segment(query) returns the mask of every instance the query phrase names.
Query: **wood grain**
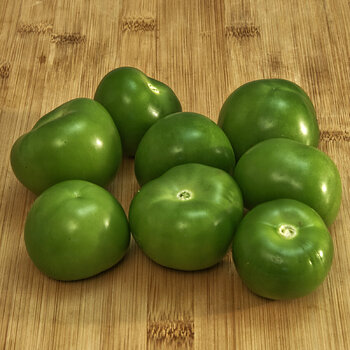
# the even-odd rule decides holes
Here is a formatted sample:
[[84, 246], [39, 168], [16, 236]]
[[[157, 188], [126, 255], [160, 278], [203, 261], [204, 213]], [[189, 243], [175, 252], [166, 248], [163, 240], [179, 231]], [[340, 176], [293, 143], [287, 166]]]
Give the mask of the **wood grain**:
[[[59, 0], [49, 1], [35, 0], [17, 1], [1, 0], [0, 5], [0, 195], [0, 349], [285, 349], [350, 349], [350, 237], [347, 232], [350, 222], [350, 163], [350, 79], [350, 4], [344, 0], [246, 0], [122, 0], [78, 1]], [[288, 78], [303, 87], [311, 97], [315, 105], [321, 132], [320, 148], [332, 157], [339, 168], [343, 183], [343, 200], [339, 216], [331, 228], [335, 246], [335, 256], [332, 269], [324, 284], [309, 296], [286, 302], [273, 302], [255, 296], [244, 287], [234, 268], [229, 253], [219, 266], [197, 273], [185, 273], [165, 269], [148, 260], [133, 243], [127, 256], [118, 266], [91, 279], [72, 283], [57, 282], [47, 278], [36, 269], [27, 256], [23, 240], [25, 217], [35, 197], [15, 179], [9, 163], [10, 148], [17, 137], [30, 129], [40, 116], [66, 101], [79, 96], [92, 97], [99, 81], [109, 70], [125, 65], [138, 67], [149, 75], [170, 85], [181, 100], [184, 110], [198, 112], [217, 120], [220, 107], [231, 91], [249, 80], [272, 77]], [[109, 189], [121, 202], [125, 211], [138, 188], [133, 172], [133, 160], [124, 158], [122, 167]]]

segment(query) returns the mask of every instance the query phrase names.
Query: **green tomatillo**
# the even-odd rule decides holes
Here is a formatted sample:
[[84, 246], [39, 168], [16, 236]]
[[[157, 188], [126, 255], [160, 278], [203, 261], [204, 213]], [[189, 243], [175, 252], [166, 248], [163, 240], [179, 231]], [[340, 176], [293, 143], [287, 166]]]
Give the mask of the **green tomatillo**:
[[108, 191], [94, 184], [84, 181], [72, 180], [62, 182], [51, 187], [42, 193], [35, 201], [27, 217], [24, 237], [27, 250], [32, 261], [42, 272], [53, 279], [70, 281], [87, 278], [97, 274], [111, 267], [121, 260], [127, 251], [129, 244], [130, 236], [127, 218], [120, 204]]
[[285, 138], [277, 138], [263, 141], [250, 148], [238, 161], [233, 175], [243, 194], [245, 206], [249, 209], [261, 203], [275, 199], [288, 198], [300, 201], [312, 207], [323, 219], [327, 226], [331, 225], [335, 219], [339, 210], [342, 192], [340, 175], [334, 162], [323, 152], [313, 147]]
[[250, 147], [265, 139], [285, 137], [309, 145], [317, 147], [319, 139], [319, 130], [314, 107], [310, 99], [303, 89], [294, 83], [290, 81], [282, 79], [264, 79], [249, 82], [241, 86], [230, 95], [222, 106], [219, 117], [218, 124], [224, 131], [230, 140], [236, 156], [238, 160]]
[[331, 267], [333, 255], [333, 246], [332, 239], [321, 217], [310, 207], [300, 202], [289, 199], [279, 199], [258, 205], [247, 214], [238, 226], [234, 236], [232, 248], [233, 259], [238, 273], [248, 288], [258, 295], [271, 299], [289, 299], [303, 296], [308, 294], [314, 290], [323, 282]]
[[95, 93], [94, 99], [102, 104], [109, 112], [113, 118], [121, 137], [123, 148], [123, 152], [127, 155], [134, 156], [138, 145], [146, 130], [157, 121], [165, 116], [182, 110], [180, 102], [170, 87], [161, 82], [147, 76], [138, 69], [130, 67], [120, 67], [108, 73], [101, 81]]
[[95, 100], [84, 98], [78, 98], [65, 103], [42, 117], [29, 132], [21, 136], [14, 144], [11, 151], [11, 163], [13, 171], [20, 182], [34, 193], [39, 194], [49, 187], [61, 181], [73, 179], [80, 179], [95, 183], [101, 186], [105, 186], [113, 179], [122, 160], [122, 153], [120, 137], [111, 117], [105, 108]]
[[222, 130], [210, 119], [200, 114], [187, 112], [178, 112], [170, 115], [160, 120], [148, 130], [142, 139], [137, 150], [135, 158], [135, 173], [140, 186], [151, 180], [159, 176], [172, 167], [178, 165], [188, 163], [200, 163], [222, 169], [229, 173], [232, 173], [235, 165], [235, 157], [229, 140]]
[[232, 241], [234, 231], [243, 214], [243, 205], [240, 190], [231, 176], [223, 170], [200, 164], [191, 163], [173, 167], [162, 175], [143, 186], [133, 199], [130, 207], [129, 216], [131, 232], [138, 245], [148, 257], [159, 264], [170, 268], [182, 270], [198, 270], [208, 268], [220, 262], [226, 253]]

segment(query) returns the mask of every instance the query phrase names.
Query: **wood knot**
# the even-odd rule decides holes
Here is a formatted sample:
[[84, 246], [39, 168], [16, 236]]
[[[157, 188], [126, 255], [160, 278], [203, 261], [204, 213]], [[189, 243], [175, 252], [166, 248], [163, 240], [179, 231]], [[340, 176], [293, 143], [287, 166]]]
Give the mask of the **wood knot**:
[[11, 65], [8, 63], [4, 63], [0, 65], [0, 78], [3, 79], [7, 79], [9, 77], [10, 69]]
[[38, 23], [20, 24], [17, 31], [21, 34], [31, 34], [29, 33], [40, 34], [51, 33], [53, 28], [52, 24], [44, 23], [40, 23], [42, 22]]
[[325, 142], [333, 142], [342, 141], [349, 142], [350, 140], [350, 132], [345, 130], [344, 131], [340, 130], [333, 130], [331, 131], [321, 131], [320, 136], [320, 141]]
[[192, 344], [194, 337], [194, 325], [193, 321], [185, 321], [179, 320], [177, 321], [155, 321], [148, 324], [147, 331], [147, 338], [152, 341], [161, 342], [183, 344]]
[[239, 39], [251, 38], [256, 37], [260, 37], [260, 29], [259, 27], [252, 24], [246, 24], [242, 25], [238, 25], [226, 26], [225, 29], [225, 36], [228, 37], [233, 37]]
[[69, 44], [67, 45], [73, 44], [73, 45], [85, 43], [86, 41], [86, 36], [79, 33], [61, 33], [63, 34], [56, 33], [52, 33], [50, 39], [51, 43], [54, 43], [58, 45], [64, 45]]
[[273, 71], [280, 71], [282, 68], [283, 70], [283, 62], [282, 62], [280, 53], [276, 54], [269, 54], [268, 57], [268, 63]]
[[134, 32], [141, 32], [154, 31], [156, 28], [156, 21], [154, 18], [150, 17], [140, 17], [136, 18], [130, 17], [132, 18], [123, 18], [122, 21], [122, 28], [121, 28], [123, 32], [129, 31]]
[[44, 64], [46, 61], [46, 56], [43, 54], [41, 54], [38, 58], [40, 64]]

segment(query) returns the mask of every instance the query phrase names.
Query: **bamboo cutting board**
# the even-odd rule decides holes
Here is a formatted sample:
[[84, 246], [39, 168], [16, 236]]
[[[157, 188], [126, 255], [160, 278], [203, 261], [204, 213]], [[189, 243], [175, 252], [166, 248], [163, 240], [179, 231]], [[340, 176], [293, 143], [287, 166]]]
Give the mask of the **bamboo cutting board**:
[[[348, 233], [350, 210], [349, 186], [350, 182], [350, 99], [350, 3], [345, 0], [176, 0], [83, 1], [1, 0], [0, 5], [0, 251], [0, 349], [271, 349], [350, 349], [350, 237]], [[132, 243], [129, 253], [118, 266], [91, 279], [70, 283], [53, 281], [41, 274], [30, 261], [24, 246], [23, 232], [26, 215], [35, 197], [14, 178], [9, 162], [10, 149], [17, 137], [31, 128], [40, 116], [74, 97], [92, 97], [99, 81], [111, 69], [124, 65], [133, 66], [171, 86], [178, 96], [185, 110], [204, 114], [216, 121], [221, 106], [227, 96], [240, 85], [253, 79], [279, 77], [294, 81], [307, 91], [315, 105], [321, 131], [320, 148], [333, 158], [339, 169], [343, 183], [343, 200], [339, 216], [330, 229], [335, 245], [335, 256], [332, 269], [324, 284], [309, 296], [291, 301], [275, 302], [256, 297], [242, 285], [229, 255], [216, 267], [202, 272], [186, 273], [165, 269], [153, 263]], [[124, 158], [122, 167], [109, 189], [121, 202], [125, 211], [138, 188], [133, 172], [133, 160]]]

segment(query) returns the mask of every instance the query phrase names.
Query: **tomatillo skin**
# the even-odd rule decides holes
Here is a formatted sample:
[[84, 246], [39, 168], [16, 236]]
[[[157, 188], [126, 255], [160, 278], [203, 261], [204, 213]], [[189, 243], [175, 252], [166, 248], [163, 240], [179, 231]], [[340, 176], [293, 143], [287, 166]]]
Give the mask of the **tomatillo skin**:
[[40, 271], [54, 279], [68, 281], [83, 279], [90, 277], [110, 268], [121, 260], [127, 251], [129, 244], [130, 236], [127, 218], [120, 204], [108, 191], [94, 184], [85, 181], [71, 180], [54, 185], [40, 195], [34, 203], [27, 217], [24, 236], [26, 248], [31, 259]]
[[138, 145], [141, 139], [148, 128], [160, 119], [169, 114], [181, 111], [182, 107], [177, 97], [171, 88], [165, 84], [149, 77], [139, 70], [131, 67], [120, 67], [108, 73], [101, 81], [95, 93], [94, 99], [102, 104], [109, 112], [113, 118], [121, 137], [124, 153], [129, 156], [134, 156]]
[[180, 112], [168, 116], [160, 120], [147, 131], [140, 143], [135, 156], [135, 173], [140, 186], [159, 176], [172, 167], [178, 165], [188, 163], [199, 163], [219, 168], [231, 174], [235, 164], [235, 156], [230, 142], [222, 130], [210, 119], [200, 114], [187, 112]]
[[234, 236], [232, 248], [233, 259], [238, 273], [248, 288], [253, 292], [263, 297], [271, 299], [288, 299], [304, 296], [312, 292], [323, 282], [331, 267], [333, 255], [333, 246], [332, 239], [321, 217], [310, 207], [300, 202], [289, 199], [280, 199], [261, 204], [247, 213], [239, 225]]
[[242, 192], [246, 208], [250, 209], [261, 203], [275, 199], [288, 198], [300, 201], [308, 205], [318, 212], [328, 227], [335, 219], [339, 210], [342, 192], [340, 175], [335, 164], [325, 153], [313, 147], [285, 138], [277, 138], [263, 141], [250, 148], [240, 159], [235, 168], [234, 177]]
[[264, 79], [249, 82], [241, 86], [230, 95], [222, 106], [219, 117], [218, 124], [224, 131], [230, 140], [236, 156], [238, 160], [250, 147], [265, 139], [285, 137], [309, 145], [317, 147], [319, 140], [319, 130], [314, 107], [310, 99], [303, 89], [294, 83], [290, 81], [282, 79]]
[[105, 108], [94, 100], [85, 98], [78, 98], [65, 103], [42, 117], [29, 132], [21, 136], [14, 144], [11, 151], [11, 163], [13, 171], [20, 182], [34, 193], [39, 194], [49, 187], [59, 182], [72, 179], [79, 179], [89, 181], [104, 187], [113, 179], [122, 160], [122, 153], [120, 137], [111, 117]]
[[158, 178], [149, 182], [135, 195], [130, 206], [129, 217], [131, 231], [136, 242], [143, 252], [151, 259], [157, 263], [169, 268], [188, 271], [204, 269], [213, 266], [222, 260], [232, 241], [234, 231], [243, 214], [243, 204], [240, 190], [232, 177], [223, 170], [199, 164], [186, 164], [172, 168]]

